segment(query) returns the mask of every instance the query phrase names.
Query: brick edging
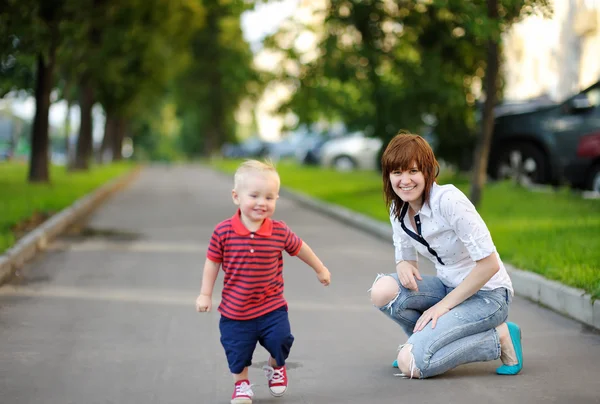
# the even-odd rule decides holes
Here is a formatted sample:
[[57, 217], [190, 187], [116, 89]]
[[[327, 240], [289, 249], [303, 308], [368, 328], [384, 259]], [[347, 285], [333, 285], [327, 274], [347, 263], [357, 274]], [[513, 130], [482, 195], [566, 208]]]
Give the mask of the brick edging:
[[131, 183], [140, 173], [142, 167], [137, 167], [130, 172], [110, 181], [88, 194], [78, 199], [74, 203], [52, 216], [20, 239], [0, 256], [0, 286], [7, 282], [15, 273], [21, 267], [38, 253], [46, 248], [48, 242], [63, 232], [66, 228], [91, 212], [110, 196]]
[[[518, 269], [511, 265], [504, 263], [510, 274], [514, 289], [516, 294], [527, 299], [600, 330], [600, 300], [593, 301], [590, 295], [583, 290], [570, 287], [555, 281], [549, 280], [535, 273]], [[287, 197], [313, 210], [320, 212], [373, 235], [386, 241], [390, 241], [392, 237], [391, 225], [372, 219], [364, 215], [334, 204], [323, 202], [297, 192], [282, 188], [280, 192], [283, 196]]]

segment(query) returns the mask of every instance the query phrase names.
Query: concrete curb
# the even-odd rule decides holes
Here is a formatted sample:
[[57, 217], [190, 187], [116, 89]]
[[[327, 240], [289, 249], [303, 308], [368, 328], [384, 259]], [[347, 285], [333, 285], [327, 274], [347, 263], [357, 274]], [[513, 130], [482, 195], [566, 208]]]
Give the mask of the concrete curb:
[[[529, 300], [547, 307], [557, 312], [600, 330], [600, 300], [593, 301], [590, 295], [579, 289], [572, 288], [555, 281], [549, 280], [537, 274], [531, 272], [520, 270], [505, 262], [506, 267], [510, 274], [516, 294]], [[339, 220], [391, 243], [392, 237], [391, 225], [375, 220], [361, 214], [340, 206], [320, 201], [300, 193], [282, 188], [280, 194], [294, 200], [304, 206]]]
[[48, 219], [23, 237], [13, 246], [0, 255], [0, 286], [7, 282], [16, 272], [22, 266], [39, 252], [45, 249], [49, 241], [59, 235], [69, 226], [88, 214], [111, 195], [125, 187], [137, 177], [142, 168], [136, 168], [131, 172], [111, 181], [79, 199], [71, 205]]

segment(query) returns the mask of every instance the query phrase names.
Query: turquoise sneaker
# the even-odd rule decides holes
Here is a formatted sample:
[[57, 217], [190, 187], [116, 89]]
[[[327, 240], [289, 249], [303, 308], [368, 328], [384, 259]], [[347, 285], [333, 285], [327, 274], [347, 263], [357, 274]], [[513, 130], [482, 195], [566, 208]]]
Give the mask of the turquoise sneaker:
[[393, 360], [395, 361], [392, 363], [392, 367], [394, 368], [398, 368], [398, 364], [397, 360]]
[[502, 365], [496, 369], [496, 373], [500, 375], [515, 375], [519, 373], [522, 369], [523, 365], [523, 354], [521, 340], [521, 331], [518, 325], [511, 322], [506, 322], [509, 332], [514, 348], [517, 358], [519, 364], [508, 366], [510, 365]]

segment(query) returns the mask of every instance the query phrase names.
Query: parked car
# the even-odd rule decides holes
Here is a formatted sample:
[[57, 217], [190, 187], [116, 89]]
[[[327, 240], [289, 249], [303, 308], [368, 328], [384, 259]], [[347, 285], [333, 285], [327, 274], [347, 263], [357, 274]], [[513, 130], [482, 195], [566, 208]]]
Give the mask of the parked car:
[[269, 149], [268, 156], [275, 161], [284, 158], [294, 158], [301, 163], [304, 163], [304, 159], [309, 150], [314, 146], [320, 135], [316, 133], [304, 131], [298, 131], [289, 133], [279, 140], [269, 144]]
[[599, 82], [561, 103], [553, 105], [541, 105], [537, 108], [526, 112], [508, 113], [500, 116], [496, 116], [488, 169], [489, 175], [495, 179], [511, 178], [518, 175], [527, 182], [545, 184], [559, 184], [565, 181], [575, 187], [598, 190], [600, 165], [600, 82]]
[[15, 141], [14, 128], [14, 124], [12, 120], [6, 117], [0, 116], [0, 161], [9, 160], [12, 156], [14, 152]]
[[226, 158], [258, 158], [267, 156], [269, 149], [268, 143], [256, 137], [251, 137], [238, 144], [227, 143], [222, 146], [221, 151], [222, 156]]
[[326, 133], [321, 134], [319, 133], [315, 133], [304, 140], [298, 147], [295, 154], [296, 159], [300, 164], [309, 165], [319, 165], [321, 161], [321, 155], [323, 146], [333, 137]]
[[341, 171], [346, 171], [358, 169], [373, 170], [377, 169], [377, 155], [382, 146], [382, 139], [366, 137], [362, 132], [355, 132], [347, 136], [332, 139], [323, 144], [320, 154], [321, 165], [334, 168]]

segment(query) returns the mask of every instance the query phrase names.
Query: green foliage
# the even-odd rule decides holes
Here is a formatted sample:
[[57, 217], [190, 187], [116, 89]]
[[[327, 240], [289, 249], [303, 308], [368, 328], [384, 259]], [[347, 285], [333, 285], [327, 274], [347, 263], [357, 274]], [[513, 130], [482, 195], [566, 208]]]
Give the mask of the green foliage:
[[[78, 86], [93, 86], [94, 99], [100, 102], [111, 118], [127, 121], [146, 138], [139, 141], [150, 155], [172, 158], [182, 150], [189, 156], [212, 152], [224, 142], [235, 138], [236, 125], [234, 113], [243, 99], [259, 97], [261, 79], [252, 66], [253, 54], [243, 38], [239, 15], [253, 6], [253, 2], [221, 0], [165, 0], [150, 2], [138, 0], [6, 0], [0, 9], [0, 95], [17, 89], [33, 90], [37, 55], [55, 55], [58, 80], [52, 85], [60, 87], [60, 98], [76, 100]], [[156, 130], [155, 118], [164, 104], [177, 102], [177, 138], [161, 139], [164, 133]], [[152, 152], [147, 147], [160, 148]]]
[[[261, 88], [261, 79], [252, 66], [253, 56], [248, 44], [243, 38], [240, 23], [240, 15], [252, 5], [246, 2], [210, 0], [202, 2], [203, 24], [187, 30], [186, 45], [175, 74], [171, 75], [158, 103], [146, 106], [146, 110], [143, 115], [137, 115], [134, 124], [136, 149], [148, 158], [169, 161], [185, 156], [191, 158], [213, 152], [226, 141], [234, 140], [236, 129], [234, 114], [243, 99], [257, 98]], [[162, 117], [165, 105], [176, 106], [176, 116], [169, 116], [169, 121], [174, 123], [175, 131], [168, 135], [162, 129], [156, 118]], [[148, 97], [143, 97], [144, 105]]]
[[124, 163], [95, 167], [88, 172], [67, 173], [64, 167], [51, 166], [51, 175], [53, 179], [52, 184], [30, 184], [26, 182], [27, 174], [27, 168], [24, 164], [1, 162], [0, 170], [0, 252], [10, 247], [15, 241], [13, 227], [27, 220], [37, 213], [46, 215], [58, 212], [111, 179], [123, 174], [132, 169], [131, 164]]
[[[600, 260], [600, 200], [585, 200], [566, 189], [549, 193], [533, 192], [507, 182], [487, 185], [479, 211], [486, 222], [502, 259], [522, 269], [538, 273], [548, 278], [585, 290], [596, 298], [600, 298], [600, 272], [597, 267]], [[308, 167], [282, 162], [277, 167], [284, 187], [298, 191], [324, 201], [342, 206], [387, 223], [389, 219], [383, 200], [380, 175], [373, 172], [351, 172], [347, 173], [314, 167]], [[442, 172], [437, 182], [454, 184], [466, 193], [470, 185], [464, 177]], [[213, 161], [212, 166], [232, 174], [240, 161]]]
[[207, 0], [203, 2], [206, 12], [206, 25], [201, 29], [194, 32], [192, 37], [191, 58], [188, 67], [176, 81], [173, 87], [178, 106], [178, 114], [182, 122], [180, 143], [184, 153], [189, 156], [207, 155], [218, 149], [220, 145], [235, 138], [235, 125], [234, 114], [243, 99], [257, 97], [261, 88], [260, 79], [253, 67], [253, 55], [248, 44], [243, 38], [240, 23], [240, 14], [251, 7], [250, 2], [215, 0]]
[[5, 0], [0, 8], [0, 96], [4, 96], [10, 91], [16, 91], [20, 90], [33, 91], [35, 86], [36, 70], [36, 57], [41, 54], [46, 59], [54, 57], [54, 52], [63, 44], [64, 38], [73, 33], [73, 27], [79, 26], [80, 10], [88, 8], [91, 0], [85, 0], [88, 4], [84, 4], [77, 0]]
[[[108, 111], [113, 111], [124, 117], [130, 117], [148, 111], [161, 102], [170, 82], [189, 62], [188, 46], [191, 34], [204, 24], [204, 10], [199, 0], [188, 0], [149, 2], [138, 0], [112, 0], [105, 5], [99, 36], [99, 46], [88, 60], [96, 67], [94, 76], [97, 83], [97, 96]], [[97, 10], [89, 18], [96, 18]]]
[[487, 16], [486, 1], [441, 0], [384, 2], [356, 0], [332, 0], [326, 10], [324, 24], [317, 23], [311, 28], [320, 39], [318, 56], [313, 59], [286, 44], [289, 36], [306, 29], [300, 24], [289, 24], [267, 40], [266, 45], [273, 50], [281, 50], [284, 58], [295, 65], [295, 69], [282, 69], [277, 76], [297, 89], [296, 93], [281, 109], [282, 113], [293, 112], [299, 116], [299, 124], [309, 124], [324, 119], [328, 121], [341, 120], [352, 130], [363, 130], [387, 141], [402, 128], [421, 134], [433, 128], [439, 140], [438, 153], [440, 157], [452, 162], [459, 162], [464, 156], [464, 151], [473, 144], [476, 132], [474, 84], [480, 82], [485, 70], [485, 46], [488, 39], [499, 38], [499, 34], [519, 18], [540, 8], [547, 12], [549, 8], [546, 0], [499, 0], [501, 20], [491, 21]]
[[180, 131], [181, 121], [176, 115], [176, 104], [168, 100], [155, 109], [154, 113], [150, 115], [142, 121], [137, 121], [133, 129], [136, 133], [134, 140], [135, 155], [137, 159], [167, 162], [171, 162], [181, 160], [183, 156], [180, 146]]
[[35, 75], [34, 67], [35, 63], [35, 54], [32, 48], [33, 41], [28, 39], [24, 34], [32, 25], [37, 13], [37, 2], [30, 0], [6, 0], [0, 7], [0, 97], [5, 96], [9, 91], [24, 89], [32, 89], [34, 85]]

